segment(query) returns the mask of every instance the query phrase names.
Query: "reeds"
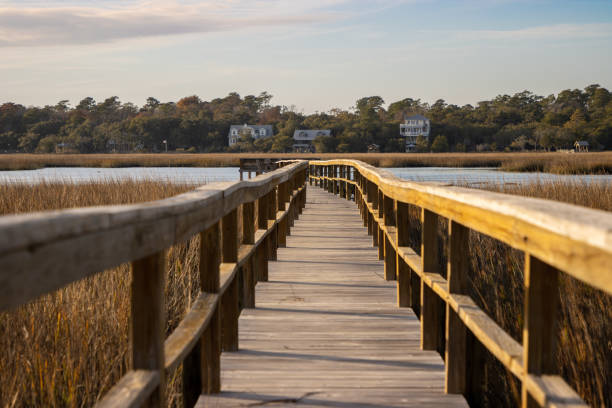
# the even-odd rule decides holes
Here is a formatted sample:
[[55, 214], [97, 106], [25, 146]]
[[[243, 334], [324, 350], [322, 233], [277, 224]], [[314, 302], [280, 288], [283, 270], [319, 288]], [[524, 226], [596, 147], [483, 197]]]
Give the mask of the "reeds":
[[[0, 406], [90, 406], [102, 396], [129, 368], [128, 332], [130, 311], [129, 296], [130, 275], [128, 264], [83, 280], [17, 309], [0, 315]], [[563, 274], [560, 291], [561, 298], [558, 337], [560, 345], [557, 360], [560, 372], [588, 403], [594, 406], [612, 406], [612, 298]], [[470, 294], [477, 304], [516, 340], [521, 342], [523, 319], [523, 254], [500, 242], [472, 231], [470, 235]], [[163, 198], [189, 190], [189, 186], [147, 181], [109, 181], [88, 184], [46, 183], [32, 186], [16, 185], [0, 186], [0, 214], [6, 214], [91, 205], [129, 203]], [[189, 242], [169, 249], [165, 296], [167, 315], [166, 336], [178, 324], [198, 290], [198, 237]], [[612, 183], [555, 182], [541, 181], [525, 185], [485, 185], [490, 190], [562, 201], [612, 212]], [[491, 356], [487, 356], [484, 371], [486, 386], [481, 394], [469, 397], [474, 404], [484, 406], [515, 406], [521, 391], [513, 377]], [[171, 406], [180, 406], [180, 370], [169, 381], [168, 397]], [[420, 251], [419, 211], [411, 206], [411, 246]], [[445, 224], [440, 222], [440, 254], [446, 254]], [[445, 256], [440, 258], [440, 271], [445, 274]]]
[[199, 154], [172, 153], [166, 154], [0, 154], [0, 170], [23, 170], [47, 167], [234, 167], [239, 165], [240, 158], [298, 158], [326, 160], [336, 158], [361, 160], [377, 167], [491, 167], [509, 171], [532, 172], [544, 172], [566, 174], [612, 174], [612, 152], [580, 153], [575, 154], [561, 153], [539, 153], [349, 153], [339, 154], [333, 153], [320, 154], [296, 153], [247, 153], [237, 154], [221, 153]]
[[[79, 407], [92, 405], [117, 382], [130, 366], [129, 359], [130, 276], [129, 265], [125, 264], [73, 284], [0, 316], [0, 407], [58, 406]], [[45, 183], [34, 185], [0, 185], [0, 214], [6, 214], [106, 204], [123, 204], [160, 199], [189, 190], [189, 186], [147, 181], [110, 181], [82, 184], [60, 183]], [[197, 267], [199, 256], [197, 236], [190, 242], [170, 248], [167, 253], [168, 271], [166, 281], [165, 296], [167, 319], [166, 336], [174, 329], [189, 307], [199, 288]], [[168, 399], [171, 405], [180, 406], [180, 371], [169, 379]]]

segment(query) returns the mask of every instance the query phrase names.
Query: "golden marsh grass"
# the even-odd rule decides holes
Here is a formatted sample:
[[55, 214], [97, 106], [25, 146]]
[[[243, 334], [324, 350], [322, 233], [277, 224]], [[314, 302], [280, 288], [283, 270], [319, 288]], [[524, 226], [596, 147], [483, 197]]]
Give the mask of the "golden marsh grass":
[[577, 153], [579, 154], [537, 152], [539, 153], [355, 153], [345, 154], [327, 153], [323, 154], [281, 153], [249, 153], [233, 154], [229, 153], [187, 154], [174, 153], [164, 154], [0, 154], [0, 170], [10, 170], [33, 169], [45, 167], [166, 167], [170, 166], [187, 167], [221, 167], [238, 166], [240, 158], [290, 158], [325, 159], [340, 158], [361, 160], [377, 167], [494, 167], [509, 171], [535, 171], [566, 174], [612, 174], [612, 152]]
[[[128, 265], [121, 266], [78, 282], [10, 312], [0, 314], [0, 374], [0, 407], [45, 405], [78, 407], [93, 405], [129, 368], [129, 298], [130, 274]], [[612, 302], [610, 297], [566, 276], [561, 285], [558, 365], [563, 376], [593, 406], [612, 406], [612, 325]], [[32, 186], [18, 185], [0, 185], [0, 215], [105, 204], [123, 204], [164, 198], [189, 190], [189, 186], [147, 181], [109, 181], [88, 184], [46, 183]], [[522, 253], [473, 231], [470, 235], [471, 278], [472, 298], [516, 340], [521, 341], [523, 292]], [[198, 290], [198, 239], [194, 238], [191, 242], [170, 248], [167, 254], [168, 270], [165, 293], [167, 316], [166, 336], [178, 324]], [[540, 182], [527, 185], [487, 185], [488, 189], [514, 194], [539, 197], [612, 211], [612, 183], [590, 184], [575, 182]], [[487, 391], [477, 403], [489, 406], [512, 406], [520, 392], [512, 378], [489, 357], [485, 377], [489, 382]], [[168, 397], [171, 406], [180, 406], [180, 370], [169, 379]], [[420, 248], [417, 216], [415, 210], [413, 247]]]

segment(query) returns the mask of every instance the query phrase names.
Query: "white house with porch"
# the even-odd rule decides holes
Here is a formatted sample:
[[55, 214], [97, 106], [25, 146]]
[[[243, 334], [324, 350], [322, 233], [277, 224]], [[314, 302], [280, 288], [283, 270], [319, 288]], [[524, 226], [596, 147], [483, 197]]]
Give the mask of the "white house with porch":
[[267, 138], [273, 136], [273, 125], [253, 125], [245, 124], [243, 125], [231, 125], [228, 135], [228, 141], [229, 147], [239, 142], [242, 134], [248, 134], [255, 139]]
[[400, 124], [400, 135], [406, 139], [406, 151], [408, 152], [415, 151], [416, 147], [416, 141], [419, 136], [421, 136], [426, 140], [428, 140], [430, 133], [430, 120], [424, 116], [417, 114], [418, 115], [404, 116], [404, 123]]

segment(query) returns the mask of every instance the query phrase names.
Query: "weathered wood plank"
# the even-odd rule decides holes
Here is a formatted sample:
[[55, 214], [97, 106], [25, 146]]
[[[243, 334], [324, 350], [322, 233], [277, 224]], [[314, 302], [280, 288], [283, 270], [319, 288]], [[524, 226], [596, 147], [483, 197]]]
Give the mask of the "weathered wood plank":
[[378, 260], [377, 250], [372, 248], [358, 211], [352, 203], [317, 188], [308, 190], [308, 205], [287, 240], [287, 247], [279, 249], [277, 261], [270, 264], [269, 281], [257, 284], [257, 308], [244, 310], [240, 318], [240, 351], [233, 353], [224, 353], [222, 357], [223, 392], [217, 395], [201, 397], [197, 406], [275, 405], [340, 406], [467, 406], [461, 395], [444, 395], [444, 364], [437, 353], [419, 350], [419, 321], [408, 308], [396, 308], [395, 284], [384, 280], [383, 263]]
[[404, 181], [387, 172], [356, 160], [334, 160], [325, 162], [311, 161], [310, 164], [321, 164], [352, 165], [369, 184], [376, 184], [388, 197], [424, 208], [446, 218], [454, 220], [469, 228], [483, 233], [526, 252], [574, 277], [612, 295], [612, 271], [609, 267], [612, 262], [612, 215], [608, 212], [595, 210], [558, 202], [446, 185]]
[[147, 370], [133, 370], [125, 374], [118, 383], [114, 385], [109, 392], [105, 395], [103, 399], [96, 404], [96, 408], [113, 408], [117, 407], [136, 408], [141, 407], [154, 390], [159, 386], [160, 381], [159, 372]]

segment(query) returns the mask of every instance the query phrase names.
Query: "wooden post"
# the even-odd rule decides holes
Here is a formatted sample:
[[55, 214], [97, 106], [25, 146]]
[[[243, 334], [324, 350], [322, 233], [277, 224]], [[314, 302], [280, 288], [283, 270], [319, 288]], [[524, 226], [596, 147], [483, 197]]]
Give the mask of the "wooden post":
[[[268, 252], [269, 254], [267, 243], [269, 239], [265, 238], [258, 248], [258, 261], [256, 264], [256, 271], [257, 281], [267, 281], [268, 271]], [[268, 227], [268, 199], [267, 194], [258, 199], [258, 229], [266, 231]]]
[[[269, 260], [276, 261], [277, 259], [277, 235], [278, 231], [277, 226], [273, 226], [268, 237]], [[277, 198], [276, 187], [268, 195], [268, 220], [272, 221], [276, 220], [277, 210]]]
[[249, 245], [253, 245], [255, 241], [255, 202], [248, 202], [243, 204], [242, 209], [242, 219], [243, 229], [242, 244]]
[[[222, 345], [224, 351], [234, 351], [238, 350], [238, 324], [239, 310], [238, 287], [238, 277], [236, 275], [225, 292], [222, 297]], [[237, 210], [235, 209], [223, 217], [221, 230], [222, 234], [222, 261], [225, 263], [236, 263], [238, 256], [237, 216]]]
[[[290, 211], [278, 222], [278, 247], [286, 247], [286, 239], [287, 231], [289, 227], [291, 213]], [[280, 184], [278, 186], [277, 193], [278, 211], [284, 211], [286, 206], [285, 204], [287, 200], [289, 193], [288, 181]]]
[[[389, 281], [392, 280], [396, 280], [396, 252], [391, 241], [385, 232], [383, 232], [384, 242], [384, 272], [385, 280]], [[387, 196], [383, 196], [384, 218], [384, 222], [385, 226], [395, 226], [396, 224], [395, 207], [394, 200]]]
[[[243, 306], [247, 308], [253, 308], [255, 305], [255, 280], [254, 275], [255, 259], [254, 261], [255, 255], [252, 255], [246, 262], [242, 268], [243, 276], [243, 297], [244, 301]], [[243, 229], [242, 244], [249, 245], [253, 245], [255, 242], [255, 202], [247, 202], [242, 205], [243, 215], [242, 219], [243, 223]]]
[[131, 309], [132, 368], [136, 370], [141, 369], [157, 371], [160, 377], [160, 384], [152, 394], [145, 405], [149, 407], [165, 407], [164, 348], [165, 314], [164, 303], [165, 257], [165, 252], [158, 252], [147, 257], [132, 262]]
[[[466, 380], [468, 376], [467, 367], [467, 330], [457, 313], [446, 303], [446, 338], [445, 361], [446, 378], [445, 389], [446, 393], [461, 394], [466, 393]], [[468, 294], [468, 288], [469, 229], [449, 219], [448, 231], [449, 239], [447, 262], [447, 269], [448, 291], [452, 294]]]
[[[524, 314], [523, 345], [523, 358], [526, 376], [531, 374], [538, 375], [555, 374], [557, 370], [555, 362], [556, 336], [555, 332], [559, 297], [558, 283], [559, 279], [559, 271], [526, 252], [525, 257], [525, 271], [524, 275], [525, 283]], [[522, 387], [522, 408], [539, 406], [528, 393], [523, 380]]]
[[372, 230], [373, 246], [378, 246], [379, 231], [378, 224], [376, 217], [378, 206], [378, 186], [371, 182], [369, 182], [370, 189], [368, 191], [368, 197], [371, 201], [372, 205], [372, 210], [371, 214], [372, 218]]
[[[405, 261], [396, 253], [397, 281], [397, 301], [398, 307], [410, 307], [410, 269]], [[405, 247], [409, 246], [409, 233], [410, 229], [408, 212], [409, 210], [408, 204], [396, 201], [396, 240], [398, 247]]]
[[[433, 289], [426, 285], [422, 279], [421, 284], [421, 348], [424, 350], [438, 350], [440, 338], [443, 338], [444, 333], [440, 329], [440, 321], [442, 313], [438, 306], [439, 300]], [[423, 273], [433, 273], [437, 272], [438, 264], [438, 250], [437, 233], [438, 215], [423, 208], [421, 213], [422, 225], [422, 233], [421, 256]]]
[[[202, 363], [201, 375], [202, 381], [202, 392], [208, 394], [219, 393], [221, 389], [220, 359], [221, 349], [221, 303], [219, 301], [210, 323], [202, 338], [204, 351], [201, 353]], [[218, 222], [200, 234], [200, 260], [199, 267], [201, 291], [209, 293], [219, 293], [220, 241], [220, 230]], [[189, 370], [183, 374], [184, 380], [192, 374]], [[185, 372], [185, 365], [183, 369]]]

